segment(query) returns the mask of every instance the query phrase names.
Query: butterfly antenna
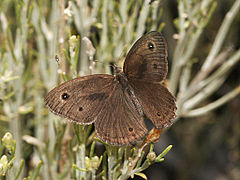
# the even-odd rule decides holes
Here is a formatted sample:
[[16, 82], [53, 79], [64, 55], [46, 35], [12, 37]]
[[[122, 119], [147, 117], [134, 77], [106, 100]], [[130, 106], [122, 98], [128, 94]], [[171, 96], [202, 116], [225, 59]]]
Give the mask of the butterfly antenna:
[[[115, 62], [111, 61], [109, 64], [111, 72], [111, 74], [115, 74], [121, 72], [121, 68], [118, 67]], [[127, 46], [126, 44], [123, 48], [123, 49], [119, 57], [118, 61], [123, 62], [123, 61], [125, 58], [127, 50]]]

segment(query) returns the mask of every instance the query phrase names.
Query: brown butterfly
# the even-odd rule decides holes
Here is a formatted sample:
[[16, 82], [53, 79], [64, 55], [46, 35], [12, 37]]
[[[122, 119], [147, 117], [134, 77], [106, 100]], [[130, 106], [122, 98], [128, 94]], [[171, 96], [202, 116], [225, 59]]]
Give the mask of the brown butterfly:
[[117, 68], [114, 76], [105, 74], [97, 74], [76, 78], [66, 82], [55, 88], [47, 94], [45, 101], [46, 105], [53, 113], [70, 120], [71, 122], [85, 125], [94, 123], [97, 136], [103, 141], [112, 145], [123, 145], [130, 144], [139, 139], [143, 138], [148, 132], [147, 128], [144, 121], [144, 115], [150, 120], [156, 128], [160, 129], [168, 127], [172, 125], [176, 110], [176, 103], [174, 97], [163, 84], [168, 70], [167, 53], [167, 46], [164, 37], [160, 32], [153, 31], [146, 34], [139, 39], [135, 43], [128, 53], [123, 66], [123, 72]]

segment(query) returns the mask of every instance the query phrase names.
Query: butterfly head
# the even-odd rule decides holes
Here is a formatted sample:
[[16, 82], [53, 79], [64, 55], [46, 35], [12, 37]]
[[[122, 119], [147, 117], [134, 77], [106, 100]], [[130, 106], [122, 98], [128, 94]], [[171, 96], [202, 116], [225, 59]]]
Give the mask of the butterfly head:
[[114, 66], [114, 74], [117, 75], [121, 74], [122, 73], [122, 69], [119, 67], [115, 65]]

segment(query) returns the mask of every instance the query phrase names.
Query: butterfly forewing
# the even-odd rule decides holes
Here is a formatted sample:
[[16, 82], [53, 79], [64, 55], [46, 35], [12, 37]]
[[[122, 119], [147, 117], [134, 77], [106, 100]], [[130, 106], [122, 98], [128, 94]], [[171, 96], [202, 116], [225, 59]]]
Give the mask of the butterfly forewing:
[[76, 123], [83, 124], [89, 124], [95, 121], [97, 116], [103, 107], [104, 103], [106, 102], [114, 88], [115, 82], [113, 76], [109, 75], [90, 75], [92, 76], [87, 76], [74, 79], [66, 82], [55, 88], [47, 94], [46, 99], [45, 97], [45, 102], [48, 108], [54, 113], [62, 117], [64, 117]]
[[138, 79], [154, 82], [159, 82], [165, 79], [168, 70], [167, 55], [167, 46], [164, 38], [160, 32], [153, 31], [146, 34], [137, 41], [135, 43], [131, 49], [130, 50], [126, 58], [124, 65], [124, 72], [129, 79], [133, 78]]

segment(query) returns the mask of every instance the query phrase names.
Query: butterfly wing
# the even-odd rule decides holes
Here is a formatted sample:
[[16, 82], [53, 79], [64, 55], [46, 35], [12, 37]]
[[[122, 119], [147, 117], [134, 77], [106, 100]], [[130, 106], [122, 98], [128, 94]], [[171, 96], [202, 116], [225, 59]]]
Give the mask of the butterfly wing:
[[95, 122], [95, 127], [97, 136], [104, 141], [112, 145], [121, 145], [130, 144], [138, 139], [140, 139], [145, 136], [148, 131], [145, 125], [142, 113], [138, 109], [136, 102], [132, 99], [130, 91], [126, 89], [123, 89], [121, 85], [118, 83], [108, 101], [104, 106], [101, 112], [97, 118]]
[[138, 80], [134, 79], [129, 81], [130, 85], [133, 87], [135, 94], [142, 106], [144, 114], [152, 121], [156, 128], [165, 128], [173, 124], [173, 119], [174, 119], [176, 115], [176, 108], [177, 110], [176, 104], [175, 97], [170, 93], [166, 87], [159, 83], [155, 83]]
[[119, 82], [113, 76], [107, 75], [92, 75], [74, 79], [66, 82], [55, 88], [47, 94], [45, 101], [46, 105], [53, 113], [65, 118], [66, 118], [75, 123], [82, 124], [90, 124], [95, 122], [95, 127], [97, 134], [97, 136], [105, 142], [115, 145], [120, 145], [129, 144], [145, 136], [148, 131], [144, 123], [144, 120], [141, 113], [136, 106], [136, 102], [130, 97], [131, 93], [121, 86]]
[[97, 116], [103, 107], [104, 104], [109, 97], [114, 88], [113, 84], [114, 80], [114, 76], [108, 75], [104, 75], [98, 74], [100, 75], [93, 75], [76, 78], [66, 82], [55, 88], [46, 95], [45, 102], [46, 106], [55, 114], [60, 116], [66, 118], [75, 123], [82, 124], [90, 124], [94, 122]]
[[175, 119], [176, 104], [174, 96], [169, 92], [167, 88], [160, 84], [166, 77], [168, 69], [167, 56], [167, 47], [166, 42], [163, 36], [160, 32], [153, 31], [148, 33], [139, 39], [133, 46], [129, 52], [126, 58], [124, 65], [124, 71], [129, 81], [129, 83], [132, 87], [137, 98], [142, 105], [143, 111], [148, 118], [152, 121], [156, 128], [164, 128], [170, 126], [173, 122], [174, 117]]
[[168, 70], [167, 55], [167, 45], [165, 40], [163, 36], [160, 32], [154, 31], [153, 31], [146, 34], [138, 40], [135, 43], [127, 55], [124, 65], [124, 73], [130, 80], [131, 78], [145, 80], [153, 82], [159, 82], [165, 79]]

